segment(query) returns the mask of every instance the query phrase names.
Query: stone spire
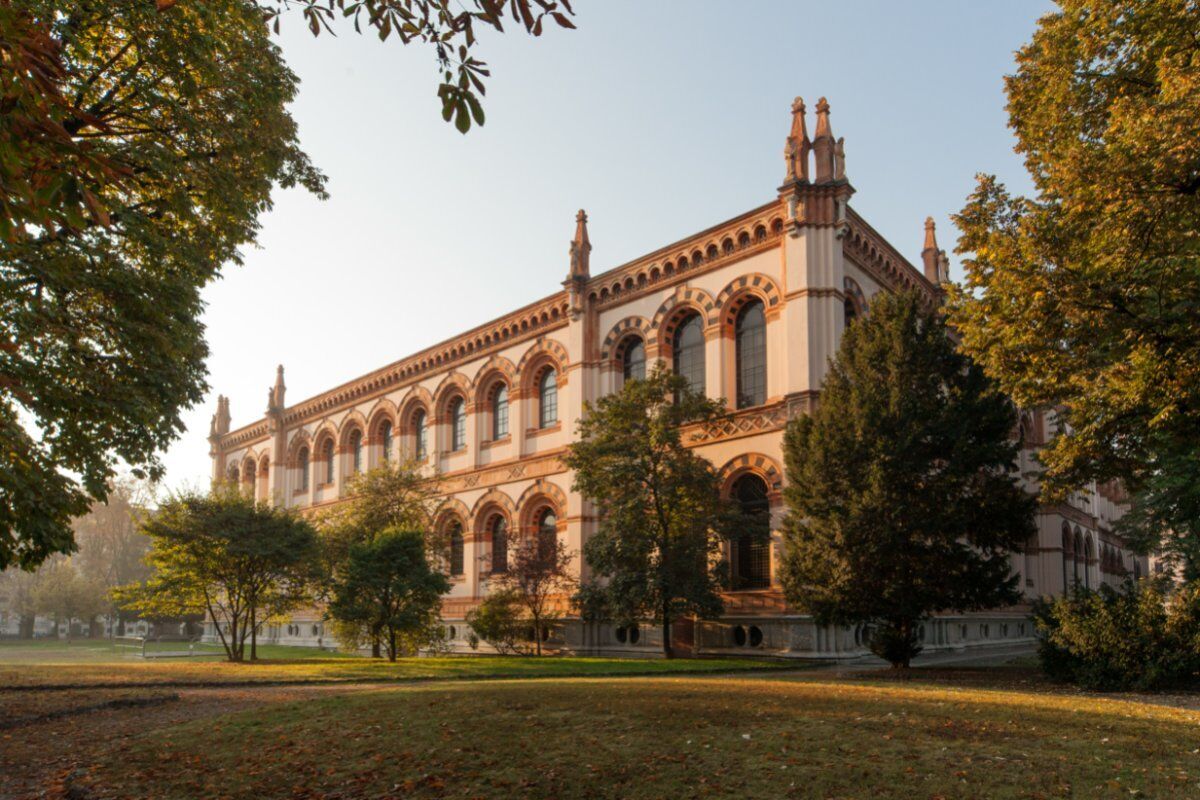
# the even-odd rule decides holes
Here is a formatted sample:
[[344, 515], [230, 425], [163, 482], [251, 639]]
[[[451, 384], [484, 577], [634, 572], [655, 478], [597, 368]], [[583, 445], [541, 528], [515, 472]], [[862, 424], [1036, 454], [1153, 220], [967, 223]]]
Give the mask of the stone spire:
[[284, 380], [284, 366], [278, 364], [275, 383], [270, 393], [270, 399], [269, 410], [282, 410], [285, 406], [285, 400], [286, 386]]
[[927, 217], [925, 223], [925, 233], [923, 249], [921, 253], [925, 277], [936, 286], [948, 279], [948, 259], [944, 251], [939, 250], [936, 239], [934, 221], [932, 217]]
[[785, 144], [785, 158], [787, 167], [786, 184], [793, 181], [808, 182], [808, 158], [812, 145], [807, 133], [805, 115], [805, 105], [802, 98], [798, 96], [794, 100], [791, 108], [792, 118], [791, 130]]
[[210, 424], [210, 438], [214, 438], [228, 433], [230, 429], [231, 417], [229, 407], [229, 399], [223, 395], [218, 395], [217, 400], [217, 408], [216, 413], [212, 416]]
[[837, 146], [833, 137], [829, 120], [830, 109], [826, 98], [820, 97], [817, 106], [817, 124], [812, 146], [815, 158], [815, 182], [820, 183], [828, 183], [835, 179], [835, 152]]
[[568, 281], [587, 281], [590, 277], [590, 252], [592, 248], [588, 236], [586, 212], [581, 208], [576, 215], [576, 229], [574, 237], [570, 245], [570, 269], [568, 277]]

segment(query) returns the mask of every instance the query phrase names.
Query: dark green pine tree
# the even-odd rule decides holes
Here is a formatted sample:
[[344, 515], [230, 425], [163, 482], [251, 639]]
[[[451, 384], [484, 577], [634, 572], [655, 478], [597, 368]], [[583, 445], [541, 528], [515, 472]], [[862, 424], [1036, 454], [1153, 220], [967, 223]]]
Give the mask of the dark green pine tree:
[[919, 622], [936, 612], [979, 610], [1014, 603], [1021, 597], [1008, 558], [1033, 535], [1036, 499], [1018, 484], [1015, 407], [969, 358], [957, 351], [942, 318], [915, 294], [878, 294], [868, 316], [847, 329], [825, 381], [816, 412], [791, 421], [783, 443], [788, 477], [781, 579], [788, 600], [824, 624], [870, 624], [872, 650], [895, 665], [906, 667], [919, 650]]

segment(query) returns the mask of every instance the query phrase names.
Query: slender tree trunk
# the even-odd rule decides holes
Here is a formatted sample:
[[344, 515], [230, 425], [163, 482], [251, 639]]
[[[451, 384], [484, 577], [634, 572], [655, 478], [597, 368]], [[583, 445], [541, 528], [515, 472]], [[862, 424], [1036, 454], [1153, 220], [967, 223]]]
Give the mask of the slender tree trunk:
[[381, 632], [379, 627], [376, 626], [371, 628], [371, 654], [372, 658], [381, 658], [382, 656]]
[[395, 629], [389, 626], [388, 632], [389, 638], [388, 657], [389, 661], [395, 663], [397, 656], [397, 646]]
[[250, 632], [251, 640], [251, 650], [250, 661], [257, 661], [257, 630], [256, 617], [257, 609], [252, 606], [250, 617], [250, 624], [251, 628]]
[[671, 618], [669, 610], [669, 603], [664, 601], [662, 613], [663, 615], [663, 651], [665, 659], [673, 659], [674, 653], [671, 641]]
[[539, 616], [535, 614], [533, 618], [534, 623], [535, 652], [537, 656], [542, 656], [542, 649], [541, 644], [542, 638], [541, 621]]

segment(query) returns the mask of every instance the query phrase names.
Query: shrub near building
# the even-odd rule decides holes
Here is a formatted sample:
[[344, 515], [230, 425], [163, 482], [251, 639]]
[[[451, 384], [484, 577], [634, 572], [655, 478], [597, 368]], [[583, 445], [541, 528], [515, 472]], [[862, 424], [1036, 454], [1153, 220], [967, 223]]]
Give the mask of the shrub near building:
[[1052, 677], [1095, 690], [1141, 690], [1194, 687], [1200, 684], [1200, 583], [1189, 584], [1170, 593], [1170, 584], [1163, 580], [1127, 581], [1118, 591], [1104, 585], [1098, 592], [1083, 591], [1038, 604], [1034, 613], [1040, 639], [1039, 656], [1044, 670]]

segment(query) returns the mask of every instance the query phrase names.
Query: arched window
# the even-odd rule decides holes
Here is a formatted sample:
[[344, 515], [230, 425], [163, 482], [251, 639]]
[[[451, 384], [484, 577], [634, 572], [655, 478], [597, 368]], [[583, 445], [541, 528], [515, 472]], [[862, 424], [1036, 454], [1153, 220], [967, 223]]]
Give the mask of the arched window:
[[706, 382], [705, 365], [705, 347], [702, 323], [700, 315], [693, 313], [681, 322], [677, 330], [672, 344], [673, 356], [673, 368], [676, 373], [684, 378], [689, 389], [700, 394], [704, 394]]
[[1074, 534], [1074, 580], [1076, 584], [1080, 584], [1082, 580], [1081, 577], [1081, 565], [1083, 564], [1084, 552], [1082, 536], [1080, 531], [1077, 527]]
[[461, 576], [464, 572], [464, 544], [463, 529], [461, 523], [455, 521], [450, 528], [449, 537], [450, 554], [449, 561], [449, 566], [450, 574], [454, 576]]
[[1071, 569], [1069, 565], [1073, 562], [1073, 545], [1071, 533], [1066, 523], [1064, 523], [1062, 529], [1062, 572], [1064, 593], [1069, 592], [1071, 585]]
[[309, 488], [309, 452], [307, 447], [302, 447], [299, 451], [297, 457], [297, 464], [299, 471], [299, 489], [306, 492]]
[[853, 300], [848, 297], [844, 300], [844, 312], [845, 326], [848, 327], [856, 320], [858, 316], [857, 307]]
[[547, 368], [540, 377], [538, 384], [539, 410], [539, 428], [547, 428], [552, 426], [558, 422], [557, 389], [557, 375], [555, 369]]
[[424, 459], [427, 454], [427, 435], [426, 414], [423, 409], [419, 409], [412, 414], [412, 423], [414, 434], [414, 457], [417, 459]]
[[328, 438], [324, 441], [322, 456], [325, 466], [325, 479], [327, 483], [333, 483], [335, 472], [335, 450], [334, 443], [332, 438]]
[[635, 337], [627, 342], [622, 359], [623, 375], [625, 381], [645, 379], [646, 363], [645, 347], [643, 340]]
[[351, 432], [349, 439], [349, 443], [352, 457], [351, 459], [352, 473], [359, 473], [362, 469], [362, 443], [363, 439], [361, 430], [356, 429]]
[[732, 488], [733, 499], [737, 502], [749, 531], [733, 540], [732, 559], [734, 589], [761, 589], [770, 587], [770, 543], [765, 534], [769, 527], [769, 503], [767, 486], [760, 476], [747, 474], [737, 479]]
[[557, 543], [557, 517], [552, 509], [546, 508], [540, 514], [536, 531], [538, 552], [539, 558], [547, 559], [552, 557]]
[[507, 521], [501, 514], [495, 514], [490, 521], [489, 528], [491, 543], [491, 573], [507, 573]]
[[466, 448], [466, 416], [465, 403], [463, 397], [457, 397], [450, 403], [451, 435], [451, 451], [458, 451]]
[[509, 435], [509, 412], [508, 387], [500, 382], [493, 391], [491, 407], [492, 417], [492, 440], [499, 440]]
[[390, 421], [384, 420], [379, 427], [379, 434], [382, 456], [382, 462], [386, 463], [390, 461], [392, 446], [392, 425]]
[[235, 466], [229, 469], [229, 480], [231, 484], [237, 485], [240, 480], [240, 473], [238, 468]]
[[246, 464], [244, 471], [244, 478], [245, 486], [242, 491], [247, 491], [253, 497], [256, 489], [257, 476], [256, 465], [252, 462]]
[[1094, 558], [1094, 552], [1092, 538], [1090, 534], [1088, 534], [1085, 541], [1083, 570], [1084, 578], [1084, 586], [1089, 589], [1091, 588], [1090, 579], [1090, 564]]
[[766, 342], [766, 322], [762, 301], [755, 300], [745, 305], [738, 315], [735, 327], [735, 338], [737, 409], [760, 405], [766, 402], [766, 375], [767, 365]]

